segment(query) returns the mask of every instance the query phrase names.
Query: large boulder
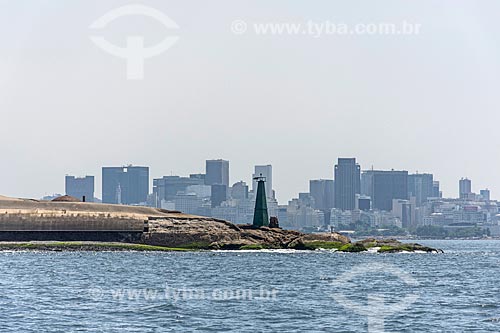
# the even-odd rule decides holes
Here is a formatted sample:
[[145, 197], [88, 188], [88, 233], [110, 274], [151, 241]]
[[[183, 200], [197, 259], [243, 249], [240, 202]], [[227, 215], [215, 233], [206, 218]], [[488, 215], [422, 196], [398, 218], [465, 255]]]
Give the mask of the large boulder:
[[326, 242], [336, 242], [345, 244], [350, 242], [349, 238], [336, 233], [314, 234], [305, 234], [295, 231], [264, 227], [256, 228], [250, 225], [235, 225], [225, 221], [214, 219], [197, 217], [199, 218], [179, 219], [170, 218], [154, 220], [149, 222], [149, 231], [143, 235], [143, 241], [145, 244], [162, 246], [175, 247], [215, 249], [263, 248], [302, 248], [304, 243], [317, 241]]

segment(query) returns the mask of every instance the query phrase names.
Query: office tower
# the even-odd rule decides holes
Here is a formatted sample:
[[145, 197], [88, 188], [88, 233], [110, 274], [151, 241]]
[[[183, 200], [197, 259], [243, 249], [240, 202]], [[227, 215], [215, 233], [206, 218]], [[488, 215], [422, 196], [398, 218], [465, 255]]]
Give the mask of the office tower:
[[488, 189], [483, 189], [485, 190], [480, 190], [480, 195], [484, 201], [490, 201], [490, 190]]
[[409, 228], [413, 224], [415, 212], [414, 214], [414, 206], [412, 201], [408, 200], [394, 199], [392, 205], [392, 214], [400, 219], [402, 224], [402, 228]]
[[439, 181], [434, 181], [433, 184], [433, 193], [432, 197], [437, 198], [441, 198], [442, 196], [441, 192], [440, 191], [440, 185]]
[[137, 204], [142, 204], [146, 202], [149, 192], [149, 167], [130, 166], [118, 167], [102, 167], [102, 185], [103, 203], [132, 205]]
[[471, 180], [470, 180], [466, 178], [462, 178], [459, 182], [459, 198], [465, 200], [466, 200], [470, 198], [472, 193], [471, 188]]
[[364, 196], [369, 196], [371, 192], [371, 178], [364, 172], [362, 172], [360, 178], [360, 194]]
[[415, 197], [416, 201], [417, 207], [421, 207], [424, 203], [425, 204], [428, 198], [434, 197], [434, 182], [432, 174], [412, 174], [408, 176], [408, 189], [409, 197]]
[[356, 194], [360, 194], [360, 167], [355, 158], [339, 158], [337, 164], [334, 169], [334, 200], [335, 208], [343, 210], [351, 210], [355, 209], [355, 202]]
[[333, 195], [334, 189], [334, 184], [333, 180], [323, 179], [317, 180], [310, 180], [309, 185], [309, 192], [311, 196], [314, 200], [314, 208], [320, 210], [324, 213], [325, 219], [325, 224], [329, 224], [331, 210], [334, 206], [334, 199]]
[[220, 206], [222, 202], [226, 201], [227, 199], [227, 191], [228, 187], [226, 185], [218, 184], [214, 184], [212, 185], [211, 186], [211, 204], [212, 208], [214, 208]]
[[309, 185], [309, 191], [310, 195], [314, 198], [315, 203], [314, 208], [321, 210], [330, 210], [333, 208], [334, 204], [333, 191], [334, 193], [334, 184], [333, 180], [323, 179], [317, 180], [310, 180]]
[[241, 181], [236, 183], [231, 187], [231, 198], [235, 199], [240, 200], [248, 199], [248, 186], [245, 182]]
[[153, 179], [153, 193], [157, 201], [161, 202], [162, 200], [169, 201], [173, 200], [175, 196], [179, 193], [185, 193], [189, 186], [200, 185], [204, 186], [205, 182], [205, 175], [201, 174], [192, 174], [188, 177], [172, 176], [166, 176], [157, 179]]
[[265, 187], [266, 189], [266, 197], [269, 198], [274, 198], [273, 188], [272, 171], [272, 165], [256, 165], [254, 168], [254, 173], [252, 176], [253, 181], [252, 184], [252, 190], [255, 194], [257, 190], [257, 181], [254, 179], [257, 177], [265, 177], [266, 181]]
[[372, 201], [372, 208], [387, 211], [392, 211], [392, 203], [393, 199], [408, 199], [408, 171], [396, 171], [368, 170], [363, 173], [363, 177], [366, 182], [368, 191], [367, 195], [371, 197]]
[[205, 185], [209, 185], [220, 184], [224, 185], [229, 186], [229, 161], [220, 159], [216, 160], [206, 160], [206, 168]]
[[65, 194], [77, 198], [82, 201], [90, 202], [94, 202], [94, 176], [87, 176], [82, 178], [78, 178], [73, 176], [68, 176], [68, 174], [65, 178]]

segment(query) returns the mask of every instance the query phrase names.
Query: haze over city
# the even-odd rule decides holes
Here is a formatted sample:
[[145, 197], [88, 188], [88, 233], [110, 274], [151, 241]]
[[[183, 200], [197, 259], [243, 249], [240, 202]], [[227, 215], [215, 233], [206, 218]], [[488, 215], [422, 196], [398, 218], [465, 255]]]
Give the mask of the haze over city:
[[[5, 162], [0, 166], [1, 194], [37, 198], [47, 194], [63, 192], [65, 174], [96, 175], [97, 192], [100, 197], [100, 166], [130, 164], [151, 166], [151, 177], [202, 172], [204, 159], [223, 158], [231, 161], [231, 183], [249, 180], [254, 164], [273, 164], [276, 195], [283, 203], [308, 188], [308, 179], [332, 178], [335, 161], [338, 156], [356, 157], [362, 168], [392, 169], [433, 173], [440, 181], [444, 196], [458, 196], [457, 179], [469, 176], [477, 189], [489, 187], [494, 194], [500, 192], [499, 154], [498, 95], [493, 87], [499, 86], [498, 1], [483, 1], [480, 6], [473, 1], [363, 2], [363, 11], [358, 1], [340, 2], [320, 1], [309, 7], [303, 2], [265, 1], [201, 3], [192, 1], [147, 1], [149, 5], [165, 13], [178, 24], [179, 30], [169, 30], [149, 18], [125, 17], [109, 25], [101, 33], [114, 43], [122, 46], [126, 36], [133, 34], [145, 35], [146, 43], [154, 44], [166, 35], [179, 35], [177, 43], [164, 53], [146, 61], [144, 81], [124, 80], [125, 61], [105, 53], [90, 41], [89, 25], [104, 13], [120, 5], [121, 1], [89, 1], [73, 3], [62, 1], [13, 2], [3, 0], [0, 15], [2, 42], [0, 56], [0, 106], [5, 125], [0, 133], [1, 153]], [[353, 22], [406, 21], [421, 24], [420, 34], [408, 36], [280, 36], [231, 33], [231, 23], [237, 19], [253, 22], [303, 22], [308, 19]]]

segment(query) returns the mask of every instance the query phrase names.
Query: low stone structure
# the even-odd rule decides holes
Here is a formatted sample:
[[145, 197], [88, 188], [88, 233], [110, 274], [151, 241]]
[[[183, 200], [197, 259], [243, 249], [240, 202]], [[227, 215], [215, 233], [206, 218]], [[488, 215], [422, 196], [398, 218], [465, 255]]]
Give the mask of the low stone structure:
[[[267, 248], [289, 248], [303, 243], [303, 239], [313, 237], [298, 232], [266, 227], [256, 228], [252, 226], [243, 226], [213, 218], [190, 215], [175, 211], [169, 211], [155, 208], [62, 201], [53, 202], [0, 197], [0, 241], [63, 240], [81, 240], [131, 242], [160, 246], [190, 248], [209, 248], [236, 249], [246, 246], [261, 246]], [[349, 238], [335, 233], [335, 242], [349, 243]], [[327, 236], [317, 234], [318, 239], [332, 239], [332, 233]]]

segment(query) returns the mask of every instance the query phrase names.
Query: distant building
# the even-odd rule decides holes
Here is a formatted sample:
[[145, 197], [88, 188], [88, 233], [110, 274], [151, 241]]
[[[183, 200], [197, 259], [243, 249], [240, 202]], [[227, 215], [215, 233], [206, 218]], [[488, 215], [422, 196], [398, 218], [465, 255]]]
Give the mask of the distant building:
[[324, 213], [325, 217], [325, 224], [329, 224], [330, 218], [331, 210], [334, 206], [334, 181], [327, 179], [320, 179], [318, 180], [310, 180], [309, 185], [309, 192], [314, 200], [314, 204], [313, 208], [320, 210]]
[[153, 180], [153, 193], [155, 196], [157, 201], [160, 202], [163, 200], [169, 201], [173, 200], [175, 196], [179, 193], [185, 193], [190, 186], [202, 185], [205, 186], [205, 175], [201, 174], [192, 174], [188, 177], [172, 176], [166, 176]]
[[349, 226], [352, 222], [353, 224], [353, 211], [345, 211], [340, 209], [334, 208], [331, 210], [330, 219], [330, 225], [336, 228], [341, 228], [347, 226]]
[[360, 167], [355, 158], [339, 158], [337, 164], [334, 168], [334, 207], [343, 210], [351, 210], [355, 209], [355, 202], [356, 194], [360, 194]]
[[367, 195], [371, 197], [372, 201], [372, 208], [375, 209], [387, 211], [391, 211], [393, 199], [408, 199], [408, 171], [398, 171], [368, 170], [363, 173], [363, 178], [366, 183], [366, 187], [368, 191]]
[[409, 200], [393, 199], [392, 208], [392, 214], [397, 217], [401, 220], [401, 225], [403, 228], [407, 228], [411, 227], [414, 223], [415, 209], [414, 204]]
[[288, 205], [279, 205], [277, 209], [276, 214], [280, 224], [280, 226], [287, 226], [288, 224], [288, 216], [287, 211]]
[[232, 199], [241, 200], [248, 199], [248, 193], [249, 191], [248, 186], [245, 182], [241, 181], [236, 183], [231, 187], [231, 195], [230, 195]]
[[229, 161], [220, 159], [216, 160], [206, 160], [206, 169], [205, 184], [208, 185], [220, 184], [225, 185], [229, 187]]
[[408, 189], [409, 197], [416, 197], [416, 203], [418, 207], [422, 206], [428, 199], [434, 197], [434, 182], [432, 174], [412, 174], [408, 176]]
[[325, 179], [321, 179], [317, 180], [310, 180], [309, 185], [309, 191], [310, 195], [314, 198], [315, 204], [314, 208], [321, 210], [331, 210], [334, 205], [334, 184], [333, 180]]
[[149, 167], [131, 166], [126, 166], [122, 167], [102, 167], [102, 185], [103, 203], [132, 205], [141, 204], [147, 202], [149, 191]]
[[194, 193], [195, 194], [199, 197], [204, 198], [210, 198], [211, 196], [211, 186], [205, 185], [190, 185], [185, 189], [185, 193], [188, 194]]
[[288, 203], [287, 210], [287, 218], [279, 221], [281, 226], [287, 229], [301, 230], [308, 231], [313, 231], [324, 225], [325, 218], [323, 212], [312, 207], [314, 200], [309, 193], [300, 193], [298, 198], [293, 199]]
[[204, 200], [200, 197], [193, 193], [191, 194], [180, 194], [176, 195], [173, 201], [175, 209], [182, 212], [186, 214], [201, 215], [205, 215], [199, 213], [202, 209]]
[[74, 197], [82, 201], [89, 202], [94, 202], [94, 192], [95, 188], [94, 181], [94, 176], [88, 176], [81, 178], [76, 177], [72, 176], [65, 176], [65, 194]]
[[215, 184], [211, 185], [211, 207], [214, 208], [220, 206], [222, 202], [226, 201], [227, 199], [227, 193], [228, 188], [226, 185], [218, 184]]
[[488, 189], [483, 189], [485, 190], [480, 190], [480, 195], [482, 200], [486, 201], [490, 201], [490, 190]]
[[470, 180], [466, 178], [462, 178], [459, 182], [459, 198], [463, 200], [468, 200], [471, 196], [472, 192], [471, 187], [471, 180]]
[[442, 196], [442, 194], [440, 190], [440, 185], [439, 181], [434, 181], [433, 184], [433, 193], [432, 197], [435, 198], [441, 198]]
[[[272, 165], [256, 165], [254, 168], [254, 174], [252, 175], [252, 179], [256, 177], [265, 177], [266, 181], [265, 188], [266, 186], [266, 197], [269, 198], [274, 198], [273, 185], [272, 169]], [[255, 194], [257, 191], [257, 181], [253, 180], [252, 185], [252, 190]]]
[[356, 197], [357, 201], [357, 205], [356, 209], [358, 209], [366, 212], [371, 210], [371, 198], [368, 196], [362, 196], [360, 195]]

